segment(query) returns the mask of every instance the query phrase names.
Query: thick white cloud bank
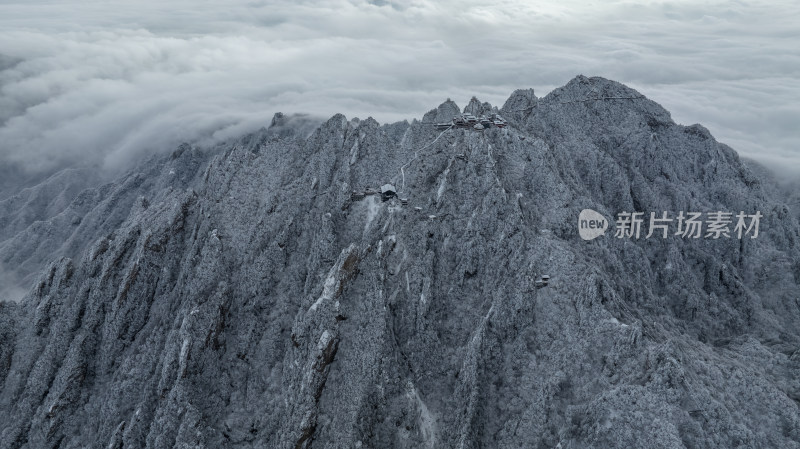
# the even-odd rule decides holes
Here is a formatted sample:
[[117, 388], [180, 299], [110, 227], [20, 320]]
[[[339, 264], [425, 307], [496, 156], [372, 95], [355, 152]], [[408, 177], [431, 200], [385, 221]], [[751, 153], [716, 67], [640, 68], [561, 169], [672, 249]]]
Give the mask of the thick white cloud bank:
[[169, 150], [182, 141], [210, 143], [267, 125], [274, 112], [300, 112], [326, 117], [338, 112], [385, 122], [418, 117], [448, 97], [464, 104], [472, 95], [500, 105], [514, 89], [533, 87], [540, 96], [579, 74], [604, 76], [627, 84], [665, 106], [681, 124], [701, 123], [740, 153], [789, 174], [800, 174], [800, 82], [800, 51], [800, 4], [789, 1], [601, 1], [436, 1], [191, 1], [163, 2], [0, 0], [0, 163], [19, 162], [30, 170], [46, 170], [62, 164], [91, 161], [116, 169], [147, 153]]

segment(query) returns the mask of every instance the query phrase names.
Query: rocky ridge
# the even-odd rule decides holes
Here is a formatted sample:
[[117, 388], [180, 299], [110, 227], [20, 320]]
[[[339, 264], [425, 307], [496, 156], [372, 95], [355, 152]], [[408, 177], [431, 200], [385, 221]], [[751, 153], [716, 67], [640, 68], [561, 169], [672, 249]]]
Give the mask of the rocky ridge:
[[[436, 131], [426, 123], [445, 121], [462, 110], [449, 100], [417, 121], [386, 124], [334, 115], [306, 138], [277, 115], [270, 127], [213, 150], [183, 146], [167, 157], [151, 159], [113, 183], [80, 191], [71, 202], [42, 199], [37, 213], [24, 218], [15, 198], [0, 203], [5, 232], [0, 247], [0, 261], [39, 276], [20, 303], [0, 302], [0, 448], [324, 447], [471, 448], [483, 447], [666, 448], [800, 447], [800, 225], [787, 200], [700, 125], [676, 125], [667, 111], [634, 90], [613, 81], [580, 76], [541, 99], [530, 90], [515, 91], [499, 111], [510, 123], [506, 129]], [[587, 207], [613, 218], [619, 211], [760, 211], [763, 215], [758, 239], [616, 239], [610, 234], [587, 243], [577, 236], [577, 215]], [[393, 182], [408, 204], [351, 193]], [[553, 277], [548, 287], [536, 289], [534, 281], [544, 273]], [[494, 108], [475, 99], [463, 111]]]

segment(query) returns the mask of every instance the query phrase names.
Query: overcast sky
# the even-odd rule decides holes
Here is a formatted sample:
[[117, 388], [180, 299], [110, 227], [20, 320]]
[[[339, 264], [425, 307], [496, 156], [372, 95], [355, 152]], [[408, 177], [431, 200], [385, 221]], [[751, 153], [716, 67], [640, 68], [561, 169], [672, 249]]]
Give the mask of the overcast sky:
[[274, 112], [300, 112], [327, 117], [337, 112], [384, 122], [417, 118], [450, 96], [463, 107], [472, 95], [500, 106], [514, 89], [533, 87], [540, 97], [579, 74], [601, 76], [625, 83], [666, 107], [678, 123], [706, 125], [718, 140], [785, 173], [800, 174], [800, 49], [800, 3], [792, 1], [542, 1], [330, 1], [183, 0], [166, 2], [105, 0], [74, 1], [0, 0], [0, 162], [21, 161], [30, 169], [48, 169], [63, 162], [96, 161], [117, 169], [146, 153], [169, 150], [182, 141], [208, 141], [234, 136], [268, 124]]

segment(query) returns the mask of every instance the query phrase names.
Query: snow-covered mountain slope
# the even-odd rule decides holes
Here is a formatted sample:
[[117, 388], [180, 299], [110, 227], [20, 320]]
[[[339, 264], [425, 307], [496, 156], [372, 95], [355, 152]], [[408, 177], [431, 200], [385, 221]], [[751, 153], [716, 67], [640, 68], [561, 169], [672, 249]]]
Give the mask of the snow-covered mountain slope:
[[[506, 448], [667, 448], [800, 447], [800, 231], [796, 212], [728, 147], [715, 141], [704, 127], [675, 125], [667, 111], [630, 88], [601, 78], [578, 77], [542, 99], [529, 90], [515, 92], [499, 111], [510, 122], [507, 128], [437, 130], [428, 123], [446, 121], [461, 110], [449, 100], [416, 122], [387, 125], [335, 115], [307, 137], [283, 128], [280, 115], [269, 128], [215, 151], [182, 147], [168, 157], [152, 159], [114, 183], [81, 192], [71, 204], [45, 221], [26, 223], [7, 211], [0, 219], [20, 224], [0, 245], [3, 263], [28, 263], [39, 279], [20, 303], [0, 302], [0, 448], [152, 447], [268, 448]], [[587, 207], [614, 218], [619, 212], [742, 211], [763, 213], [759, 238], [687, 239], [680, 238], [618, 239], [611, 233], [590, 242], [578, 238], [577, 217]], [[352, 195], [392, 182], [407, 204], [373, 195]], [[493, 106], [473, 100], [464, 110], [475, 113], [493, 111]], [[541, 275], [552, 276], [547, 288], [534, 286]]]

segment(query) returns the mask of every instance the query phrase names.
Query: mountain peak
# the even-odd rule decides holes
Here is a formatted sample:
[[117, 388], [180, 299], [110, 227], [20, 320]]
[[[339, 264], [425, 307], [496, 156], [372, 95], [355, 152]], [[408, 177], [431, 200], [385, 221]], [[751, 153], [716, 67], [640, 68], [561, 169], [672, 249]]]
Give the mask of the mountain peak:
[[554, 94], [567, 100], [572, 99], [606, 98], [613, 97], [636, 98], [644, 98], [644, 96], [637, 91], [621, 83], [598, 76], [591, 77], [587, 77], [583, 75], [578, 75], [569, 81], [565, 86], [555, 89], [547, 98]]
[[474, 96], [473, 96], [467, 106], [463, 109], [463, 113], [468, 113], [477, 116], [486, 114], [491, 113], [493, 109], [492, 105], [487, 102], [482, 103]]
[[281, 112], [276, 112], [273, 116], [272, 121], [271, 119], [270, 127], [274, 127], [283, 125], [286, 121], [285, 115]]
[[456, 115], [460, 113], [459, 108], [456, 103], [449, 98], [442, 103], [436, 108], [429, 111], [424, 115], [422, 121], [427, 123], [434, 122], [448, 122]]
[[[798, 351], [800, 347], [800, 226], [791, 210], [727, 146], [717, 143], [704, 128], [676, 126], [660, 106], [618, 82], [579, 76], [541, 100], [529, 89], [515, 91], [504, 104], [505, 127], [433, 126], [461, 112], [451, 99], [425, 114], [425, 120], [384, 125], [336, 114], [315, 127], [310, 139], [269, 138], [311, 121], [277, 113], [268, 129], [206, 151], [185, 148], [174, 158], [159, 155], [114, 182], [75, 192], [56, 179], [0, 203], [0, 270], [22, 267], [39, 279], [18, 304], [0, 308], [0, 447], [348, 447], [706, 447], [794, 447], [793, 423], [800, 422]], [[764, 213], [758, 238], [731, 236], [715, 239], [676, 236], [678, 212]], [[615, 217], [640, 211], [647, 231], [649, 218], [670, 214], [669, 234], [615, 236]], [[610, 227], [594, 241], [582, 240], [578, 219], [589, 208]], [[464, 111], [479, 114], [492, 107], [472, 97]]]
[[536, 104], [538, 100], [534, 93], [534, 89], [531, 88], [527, 89], [517, 89], [511, 94], [502, 107], [503, 114], [512, 114], [518, 112], [530, 111]]

